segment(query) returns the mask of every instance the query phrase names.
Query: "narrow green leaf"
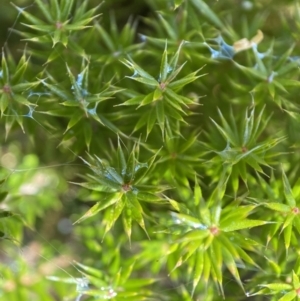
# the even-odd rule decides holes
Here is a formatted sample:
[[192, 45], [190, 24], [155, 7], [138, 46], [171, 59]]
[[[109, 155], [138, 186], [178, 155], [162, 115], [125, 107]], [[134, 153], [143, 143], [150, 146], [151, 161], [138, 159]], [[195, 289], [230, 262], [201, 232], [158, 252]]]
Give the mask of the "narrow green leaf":
[[23, 25], [32, 29], [43, 32], [49, 32], [51, 33], [56, 30], [55, 29], [54, 25], [50, 25], [46, 24], [35, 25], [23, 23], [20, 23]]
[[264, 256], [268, 261], [268, 262], [275, 273], [276, 273], [276, 274], [278, 278], [281, 274], [282, 269], [281, 269], [280, 265], [275, 262], [276, 261], [271, 260], [265, 256]]
[[155, 113], [154, 108], [152, 108], [148, 116], [147, 125], [147, 132], [146, 136], [148, 137], [151, 132], [156, 121], [157, 116], [156, 115], [156, 111]]
[[10, 78], [9, 71], [7, 63], [5, 56], [5, 52], [3, 47], [2, 50], [2, 60], [1, 64], [2, 68], [2, 76], [4, 84], [9, 84]]
[[[201, 240], [200, 242], [198, 241], [193, 242], [189, 243], [189, 247], [187, 251], [182, 257], [181, 264], [185, 263], [191, 256], [195, 254], [199, 248], [201, 244]], [[177, 268], [179, 265], [176, 264]]]
[[203, 280], [205, 284], [205, 286], [207, 286], [209, 278], [211, 271], [211, 262], [207, 252], [204, 252], [203, 265]]
[[118, 105], [115, 106], [120, 106], [124, 105], [129, 106], [134, 105], [138, 105], [143, 101], [144, 97], [144, 95], [139, 95], [141, 96], [137, 96], [130, 99], [126, 101], [125, 102]]
[[8, 106], [10, 100], [11, 102], [11, 98], [6, 94], [8, 93], [2, 93], [0, 101], [0, 105], [1, 115], [1, 117], [7, 108]]
[[292, 291], [287, 293], [282, 297], [277, 301], [290, 301], [294, 299], [297, 295], [296, 291]]
[[300, 235], [300, 221], [299, 216], [296, 216], [293, 220], [293, 224], [297, 230]]
[[119, 169], [121, 172], [121, 173], [123, 177], [126, 173], [127, 168], [127, 164], [123, 150], [121, 144], [120, 138], [118, 135], [118, 145], [117, 149], [118, 163]]
[[156, 115], [160, 129], [161, 129], [163, 140], [164, 138], [164, 134], [165, 118], [164, 104], [163, 101], [160, 100], [156, 102]]
[[120, 61], [127, 67], [132, 70], [142, 78], [144, 78], [149, 80], [149, 84], [151, 82], [152, 84], [150, 85], [157, 85], [158, 83], [154, 77], [149, 74], [135, 63], [132, 61], [124, 59]]
[[202, 68], [198, 70], [178, 80], [174, 81], [173, 81], [167, 86], [171, 89], [175, 91], [181, 90], [182, 88], [188, 84], [193, 82], [199, 78], [206, 75], [207, 74], [197, 75], [198, 71], [202, 69]]
[[140, 226], [145, 232], [149, 239], [150, 239], [148, 234], [146, 228], [142, 214], [143, 214], [143, 211], [141, 206], [137, 199], [137, 197], [135, 193], [131, 192], [127, 192], [126, 194], [127, 200], [127, 206], [129, 206], [129, 203], [132, 209], [132, 217]]
[[155, 87], [157, 86], [157, 82], [145, 77], [142, 77], [138, 76], [140, 77], [132, 76], [127, 76], [127, 78], [129, 78], [138, 82], [151, 86]]
[[231, 255], [236, 259], [240, 259], [240, 254], [238, 253], [238, 249], [235, 244], [232, 243], [233, 239], [232, 242], [230, 239], [231, 237], [223, 234], [222, 232], [218, 237], [218, 239], [222, 245], [222, 249], [226, 248]]
[[104, 235], [111, 229], [121, 214], [124, 207], [125, 203], [122, 198], [119, 201], [113, 205], [108, 212], [107, 218], [105, 219], [106, 225], [105, 229], [105, 233]]
[[[234, 65], [238, 67], [241, 70], [248, 76], [251, 78], [255, 78], [262, 81], [266, 81], [267, 79], [267, 75], [263, 73], [259, 70], [256, 69], [252, 67], [246, 67], [242, 65], [237, 63], [237, 62], [233, 60]], [[254, 90], [250, 92], [256, 92], [255, 88]]]
[[194, 194], [194, 205], [197, 206], [199, 205], [202, 200], [202, 191], [200, 185], [199, 186], [197, 175], [195, 175], [195, 179]]
[[76, 11], [76, 14], [74, 18], [74, 22], [77, 22], [83, 20], [83, 21], [92, 19], [102, 14], [96, 14], [96, 11], [100, 8], [103, 3], [104, 2], [101, 2], [96, 6], [87, 11], [87, 3], [83, 2], [81, 7], [79, 8], [82, 8], [82, 14], [77, 14], [77, 12], [81, 9], [77, 9]]
[[53, 19], [58, 20], [56, 21], [61, 21], [61, 8], [60, 8], [57, 0], [50, 0], [50, 11], [52, 15]]
[[75, 265], [78, 267], [82, 270], [86, 272], [88, 272], [89, 275], [99, 278], [103, 278], [103, 272], [101, 270], [85, 265], [82, 264], [76, 261], [74, 261]]
[[254, 113], [255, 109], [253, 108], [250, 112], [250, 116], [248, 116], [248, 108], [246, 111], [246, 115], [244, 120], [245, 124], [244, 125], [243, 142], [243, 146], [246, 146], [249, 141], [251, 137], [253, 128], [254, 120]]
[[[29, 59], [26, 61], [21, 65], [19, 65], [14, 73], [12, 78], [11, 81], [13, 85], [14, 85], [22, 80], [24, 74], [26, 70], [28, 65]], [[24, 54], [22, 58], [25, 59], [25, 55]], [[20, 62], [22, 60], [21, 58]]]
[[[177, 213], [176, 216], [182, 224], [189, 225], [194, 229], [198, 226], [202, 225], [200, 220], [198, 218], [188, 214], [184, 213]], [[180, 209], [180, 211], [184, 212], [187, 210], [184, 210], [185, 206], [186, 205], [182, 204], [170, 200], [170, 202], [172, 205], [176, 210]], [[207, 229], [205, 228], [207, 228], [204, 224], [201, 228]], [[179, 205], [179, 209], [178, 207]]]
[[46, 6], [42, 0], [36, 0], [36, 2], [39, 8], [47, 20], [50, 24], [54, 24], [55, 20], [52, 17], [50, 13], [49, 7], [47, 5]]
[[293, 225], [291, 222], [289, 225], [285, 227], [283, 231], [284, 231], [284, 242], [286, 250], [287, 253], [290, 246], [290, 244], [292, 233]]
[[179, 243], [186, 242], [194, 242], [198, 240], [202, 240], [210, 235], [210, 232], [207, 230], [199, 230], [195, 229], [197, 230], [192, 230], [186, 233], [181, 237], [177, 240], [175, 240]]
[[[194, 103], [194, 101], [188, 98], [178, 94], [171, 89], [167, 88], [164, 92], [165, 95], [172, 101], [186, 107], [187, 108], [189, 108], [189, 105]], [[176, 108], [175, 105], [174, 108]], [[180, 109], [181, 111], [181, 106]]]
[[162, 89], [158, 88], [156, 88], [153, 94], [153, 102], [156, 101], [161, 100], [163, 97], [163, 93]]
[[139, 201], [142, 201], [152, 203], [160, 203], [162, 202], [162, 198], [154, 194], [145, 192], [138, 192], [137, 197]]
[[295, 218], [295, 215], [291, 212], [288, 214], [287, 215], [283, 224], [281, 232], [282, 231], [287, 227], [287, 226], [292, 224]]
[[[172, 70], [167, 78], [166, 82], [168, 83], [168, 87], [169, 86], [181, 71], [187, 62], [185, 62], [179, 66], [175, 69], [169, 68]], [[180, 85], [179, 88], [174, 89], [176, 90], [180, 90]]]
[[236, 220], [230, 220], [226, 222], [222, 223], [222, 221], [220, 227], [222, 231], [227, 232], [229, 232], [249, 228], [255, 227], [267, 224], [270, 222], [260, 220], [256, 220], [244, 219], [245, 220], [240, 220], [234, 221]]
[[132, 183], [135, 175], [135, 170], [137, 162], [136, 155], [136, 144], [132, 149], [130, 153], [129, 157], [127, 161], [126, 179], [131, 183]]
[[265, 105], [261, 110], [255, 122], [255, 124], [253, 132], [251, 138], [249, 142], [249, 144], [255, 142], [257, 138], [263, 129], [265, 128], [269, 121], [271, 117], [271, 114], [269, 117], [268, 116], [266, 120], [262, 121], [264, 119], [262, 119], [265, 108]]
[[145, 176], [150, 172], [156, 159], [162, 148], [159, 148], [156, 153], [150, 158], [146, 164], [139, 163], [140, 167], [135, 173], [134, 183], [137, 184], [141, 181], [142, 181]]
[[154, 92], [148, 94], [144, 97], [143, 98], [140, 104], [137, 108], [138, 110], [141, 107], [153, 102], [154, 100], [153, 101], [154, 97]]
[[271, 283], [269, 284], [263, 284], [258, 286], [263, 287], [264, 287], [276, 292], [284, 291], [286, 290], [290, 290], [292, 289], [292, 285], [291, 284], [283, 283]]
[[75, 224], [79, 223], [90, 217], [94, 216], [94, 215], [108, 207], [119, 201], [119, 200], [122, 196], [122, 193], [115, 193], [108, 195], [106, 198], [101, 201], [100, 201], [97, 203], [92, 207], [80, 218], [75, 222], [73, 223]]
[[39, 25], [46, 25], [43, 21], [37, 18], [31, 14], [26, 11], [26, 10], [15, 5], [14, 3], [10, 2], [18, 11], [20, 13], [32, 24]]
[[[167, 197], [166, 197], [169, 202], [174, 209], [179, 213], [184, 214], [189, 216], [190, 215], [190, 211], [185, 204], [181, 203], [178, 202], [174, 200]], [[178, 216], [179, 219], [182, 217]], [[177, 213], [176, 216], [177, 218]]]
[[191, 0], [191, 1], [197, 9], [201, 15], [202, 15], [208, 19], [212, 24], [216, 26], [220, 29], [223, 29], [223, 31], [226, 27], [218, 17], [203, 0]]
[[[113, 181], [109, 178], [103, 176], [105, 175], [100, 174], [95, 172], [95, 170], [92, 170], [98, 175], [96, 177], [90, 176], [90, 178], [94, 179], [96, 183], [98, 183], [104, 186], [106, 186], [114, 190], [120, 190], [120, 185], [114, 181]], [[98, 174], [100, 175], [99, 177]]]
[[17, 84], [12, 87], [14, 93], [22, 93], [37, 86], [39, 83], [38, 81], [34, 81], [32, 82], [26, 82]]
[[116, 49], [114, 44], [113, 41], [110, 36], [107, 32], [101, 25], [97, 24], [95, 26], [97, 30], [100, 35], [100, 36], [108, 49], [113, 53], [114, 53]]
[[203, 270], [204, 266], [204, 252], [201, 250], [199, 250], [196, 255], [195, 265], [194, 270], [194, 274], [192, 278], [193, 278], [193, 287], [191, 295], [193, 296], [196, 288], [202, 275]]
[[[165, 111], [167, 112], [168, 116], [169, 117], [173, 118], [188, 125], [188, 124], [183, 118], [181, 114], [171, 106], [166, 106], [166, 110]], [[172, 135], [168, 134], [168, 130], [166, 133], [170, 136]], [[166, 121], [168, 120], [167, 118]]]
[[204, 223], [206, 225], [211, 225], [212, 223], [212, 219], [210, 210], [209, 210], [204, 202], [205, 201], [201, 202], [200, 203], [199, 210], [201, 218], [201, 219]]
[[217, 128], [220, 133], [227, 142], [228, 140], [231, 144], [235, 145], [236, 144], [235, 139], [232, 135], [230, 135], [231, 133], [228, 134], [220, 125], [211, 118], [210, 118], [211, 120]]
[[279, 203], [275, 203], [271, 202], [272, 203], [265, 203], [264, 205], [269, 208], [275, 211], [284, 212], [289, 212], [291, 210], [290, 206], [283, 204]]
[[117, 188], [112, 188], [106, 185], [102, 185], [99, 183], [83, 182], [84, 183], [69, 182], [69, 183], [77, 185], [91, 190], [102, 192], [109, 192], [109, 193], [113, 192], [117, 192], [119, 190], [119, 186], [117, 190]]
[[29, 105], [31, 104], [26, 98], [19, 94], [14, 94], [13, 97], [14, 100], [23, 105]]
[[38, 81], [42, 82], [40, 83], [42, 84], [53, 93], [59, 97], [63, 100], [68, 100], [73, 98], [69, 95], [69, 94], [65, 92], [65, 90], [57, 85], [49, 84], [44, 80], [42, 79]]
[[244, 290], [243, 284], [240, 278], [239, 272], [238, 272], [236, 264], [232, 255], [228, 250], [229, 249], [223, 248], [222, 250], [223, 254], [224, 262], [230, 272], [236, 280], [242, 289]]
[[299, 278], [295, 272], [293, 270], [292, 274], [293, 273], [292, 275], [293, 279], [293, 285], [294, 289], [299, 289], [300, 285]]
[[131, 231], [132, 219], [132, 210], [130, 205], [130, 203], [128, 207], [127, 202], [126, 200], [124, 211], [123, 209], [122, 215], [122, 219], [124, 227], [125, 232], [129, 240], [129, 241], [131, 245], [131, 235], [132, 229]]
[[222, 174], [220, 175], [220, 179], [216, 187], [213, 192], [209, 198], [207, 202], [207, 204], [209, 207], [213, 205], [213, 204], [217, 204], [219, 205], [224, 196], [226, 190], [227, 184], [229, 178], [231, 173], [231, 169], [229, 169], [224, 166], [223, 171], [222, 169]]
[[74, 0], [62, 0], [61, 3], [61, 18], [62, 20], [66, 20], [69, 16], [74, 2]]
[[284, 194], [286, 198], [288, 205], [293, 208], [294, 207], [296, 206], [296, 202], [292, 193], [292, 191], [287, 177], [283, 169], [282, 172], [282, 176], [284, 187]]
[[185, 152], [193, 146], [196, 142], [200, 134], [193, 133], [186, 139], [188, 140], [184, 140], [186, 141], [180, 145], [179, 150], [180, 148], [180, 153], [184, 153]]
[[160, 69], [160, 74], [159, 79], [160, 83], [164, 83], [167, 77], [169, 69], [168, 62], [167, 46], [167, 42], [166, 40], [165, 47], [162, 57]]
[[106, 170], [110, 176], [109, 178], [113, 180], [116, 183], [121, 185], [124, 184], [124, 181], [122, 176], [113, 168], [109, 166], [108, 167], [107, 165]]
[[222, 223], [224, 223], [230, 221], [234, 221], [239, 219], [243, 219], [247, 217], [257, 206], [255, 205], [247, 205], [245, 206], [229, 206], [224, 209], [223, 208]]
[[300, 273], [300, 258], [298, 255], [297, 258], [295, 265], [294, 263], [294, 270], [297, 275]]
[[74, 126], [84, 117], [83, 112], [79, 111], [76, 112], [76, 113], [72, 115], [71, 119], [70, 119], [66, 129], [65, 132], [65, 133]]
[[[172, 57], [170, 61], [170, 68], [172, 71], [170, 75], [171, 78], [173, 74], [177, 68], [177, 66], [181, 50], [183, 46], [186, 42], [187, 41], [181, 41], [181, 42], [176, 52]], [[168, 77], [168, 81], [171, 81], [170, 77], [169, 79]]]
[[216, 241], [218, 240], [214, 240], [214, 241], [209, 249], [209, 254], [211, 263], [215, 273], [217, 281], [219, 285], [223, 298], [225, 298], [222, 283], [223, 278], [222, 275], [223, 271], [222, 270], [222, 246]]

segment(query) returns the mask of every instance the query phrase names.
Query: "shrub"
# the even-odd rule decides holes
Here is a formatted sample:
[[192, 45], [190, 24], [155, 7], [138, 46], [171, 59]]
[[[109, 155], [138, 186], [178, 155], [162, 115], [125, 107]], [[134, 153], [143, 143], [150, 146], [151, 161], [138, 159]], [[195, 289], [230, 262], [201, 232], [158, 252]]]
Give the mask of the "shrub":
[[0, 154], [1, 169], [0, 216], [1, 254], [1, 273], [0, 292], [1, 300], [138, 300], [274, 300], [287, 301], [300, 299], [300, 261], [299, 257], [300, 213], [299, 150], [300, 108], [298, 99], [300, 55], [299, 41], [300, 8], [296, 1], [226, 1], [184, 0], [112, 1], [36, 0], [32, 3], [26, 0], [15, 0], [12, 5], [5, 3], [0, 13], [4, 34], [0, 72], [0, 104], [2, 135]]

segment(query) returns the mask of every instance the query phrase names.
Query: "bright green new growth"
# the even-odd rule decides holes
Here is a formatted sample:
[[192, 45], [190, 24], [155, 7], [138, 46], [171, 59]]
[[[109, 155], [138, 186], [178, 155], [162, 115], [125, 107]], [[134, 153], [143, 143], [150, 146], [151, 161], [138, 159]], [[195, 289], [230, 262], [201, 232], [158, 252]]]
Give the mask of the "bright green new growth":
[[132, 225], [132, 221], [137, 222], [148, 236], [143, 216], [144, 212], [140, 202], [160, 203], [161, 198], [155, 194], [159, 191], [157, 187], [152, 187], [149, 185], [143, 185], [144, 179], [151, 169], [156, 158], [157, 153], [145, 163], [138, 162], [139, 156], [139, 145], [135, 144], [126, 161], [126, 159], [119, 139], [118, 141], [117, 156], [118, 168], [116, 169], [95, 155], [95, 157], [90, 157], [93, 163], [83, 160], [91, 169], [95, 173], [92, 175], [88, 175], [89, 182], [78, 184], [86, 188], [101, 192], [98, 202], [83, 215], [76, 223], [78, 223], [108, 208], [107, 213], [104, 218], [105, 225], [105, 233], [109, 231], [121, 214], [125, 231], [129, 239], [131, 238]]
[[250, 239], [246, 239], [237, 231], [267, 224], [268, 222], [261, 220], [248, 219], [248, 217], [256, 207], [256, 205], [241, 205], [242, 199], [234, 201], [222, 209], [222, 204], [227, 180], [221, 180], [215, 190], [207, 201], [203, 199], [200, 187], [195, 179], [194, 198], [194, 202], [187, 206], [172, 200], [169, 201], [175, 209], [180, 212], [172, 215], [174, 222], [174, 227], [178, 228], [180, 236], [175, 241], [176, 249], [180, 251], [180, 257], [176, 264], [176, 268], [186, 262], [193, 276], [193, 285], [192, 296], [201, 277], [207, 287], [210, 277], [217, 284], [222, 295], [224, 298], [222, 267], [226, 266], [232, 275], [243, 289], [243, 285], [238, 271], [237, 264], [244, 265], [244, 262], [256, 266], [255, 261], [246, 253], [249, 251], [255, 252], [255, 247], [258, 243]]
[[244, 1], [170, 0], [125, 1], [24, 0], [15, 0], [10, 6], [3, 1], [0, 12], [1, 28], [9, 29], [1, 43], [0, 82], [0, 122], [3, 132], [0, 149], [0, 301], [36, 300], [195, 301], [203, 300], [276, 301], [300, 300], [300, 159], [299, 52], [300, 6], [294, 1]]

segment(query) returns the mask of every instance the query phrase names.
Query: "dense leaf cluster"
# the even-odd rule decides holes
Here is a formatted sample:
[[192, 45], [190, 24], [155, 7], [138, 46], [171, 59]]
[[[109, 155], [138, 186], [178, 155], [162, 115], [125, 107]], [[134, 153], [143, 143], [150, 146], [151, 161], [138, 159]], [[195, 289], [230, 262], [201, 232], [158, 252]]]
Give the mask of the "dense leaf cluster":
[[13, 301], [32, 300], [125, 300], [129, 301], [152, 300], [172, 301], [213, 300], [274, 300], [287, 301], [300, 299], [300, 170], [299, 141], [300, 125], [299, 86], [300, 49], [299, 45], [300, 7], [296, 1], [225, 1], [187, 0], [108, 1], [44, 0], [16, 0], [7, 5], [7, 19], [0, 10], [1, 25], [8, 29], [2, 47], [0, 70], [0, 123], [2, 130], [0, 153], [0, 299]]

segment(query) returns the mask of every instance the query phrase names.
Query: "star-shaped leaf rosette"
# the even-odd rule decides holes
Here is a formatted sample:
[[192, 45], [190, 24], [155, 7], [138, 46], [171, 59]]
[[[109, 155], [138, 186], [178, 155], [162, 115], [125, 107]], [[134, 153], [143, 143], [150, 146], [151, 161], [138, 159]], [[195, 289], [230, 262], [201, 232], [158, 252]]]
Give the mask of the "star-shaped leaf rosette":
[[48, 1], [36, 0], [35, 3], [39, 10], [41, 19], [28, 12], [23, 8], [13, 5], [18, 11], [19, 13], [23, 15], [28, 23], [21, 23], [32, 31], [31, 32], [15, 31], [22, 35], [26, 40], [42, 44], [48, 43], [52, 43], [53, 47], [58, 43], [61, 43], [65, 47], [70, 46], [69, 41], [69, 36], [71, 32], [83, 30], [91, 26], [90, 23], [99, 16], [99, 14], [95, 14], [101, 4], [87, 11], [88, 1], [81, 2], [83, 3], [77, 6], [74, 15], [70, 18], [71, 13], [74, 8], [76, 1], [72, 0], [61, 0], [63, 1], [54, 0]]
[[92, 207], [79, 219], [74, 223], [79, 223], [88, 218], [95, 215], [99, 212], [104, 211], [104, 223], [106, 224], [105, 233], [109, 231], [120, 216], [122, 216], [123, 226], [130, 241], [132, 230], [132, 222], [136, 221], [148, 236], [143, 216], [144, 210], [140, 202], [147, 202], [156, 204], [165, 203], [159, 194], [166, 188], [149, 185], [149, 173], [153, 166], [158, 153], [156, 153], [145, 163], [138, 162], [139, 154], [139, 142], [135, 144], [126, 160], [125, 155], [119, 139], [117, 151], [117, 163], [115, 168], [109, 165], [106, 161], [96, 156], [91, 156], [89, 161], [82, 159], [90, 168], [93, 173], [87, 176], [88, 182], [80, 183], [73, 183], [81, 186], [101, 193], [99, 201]]
[[174, 55], [169, 60], [167, 44], [162, 55], [158, 78], [153, 77], [136, 63], [129, 58], [128, 60], [124, 59], [122, 63], [134, 72], [132, 76], [127, 77], [144, 85], [144, 89], [147, 93], [138, 93], [134, 92], [130, 93], [132, 97], [120, 105], [131, 106], [137, 106], [136, 108], [140, 113], [140, 117], [135, 126], [133, 133], [146, 125], [146, 138], [151, 132], [157, 122], [162, 134], [162, 138], [171, 138], [176, 129], [176, 122], [185, 122], [183, 117], [188, 115], [189, 105], [198, 105], [197, 101], [180, 94], [181, 89], [204, 75], [197, 75], [202, 68], [180, 78], [178, 76], [185, 64], [178, 65], [180, 53], [185, 41], [183, 41]]
[[[51, 96], [47, 98], [48, 103], [50, 97], [50, 105], [41, 113], [53, 116], [65, 118], [69, 121], [63, 135], [62, 143], [72, 142], [73, 132], [75, 130], [77, 134], [76, 144], [78, 149], [82, 148], [84, 144], [89, 149], [92, 142], [93, 130], [96, 126], [100, 126], [104, 130], [113, 131], [122, 135], [117, 127], [110, 121], [106, 110], [101, 107], [105, 101], [111, 100], [117, 93], [124, 90], [113, 85], [112, 80], [102, 84], [102, 77], [99, 78], [100, 85], [91, 81], [91, 78], [100, 76], [98, 73], [90, 75], [90, 65], [83, 59], [81, 69], [75, 78], [70, 68], [66, 63], [66, 68], [69, 81], [60, 83], [55, 80], [52, 75], [47, 72], [47, 78], [39, 80]], [[98, 91], [94, 93], [95, 89]]]
[[283, 141], [287, 137], [271, 137], [261, 138], [262, 134], [266, 129], [271, 116], [263, 119], [264, 110], [264, 106], [260, 111], [257, 117], [255, 117], [255, 107], [251, 107], [246, 109], [244, 117], [239, 124], [236, 119], [232, 110], [228, 121], [219, 109], [218, 112], [222, 123], [217, 123], [214, 119], [210, 118], [216, 129], [212, 129], [208, 136], [209, 143], [203, 143], [208, 150], [212, 144], [221, 143], [224, 145], [224, 140], [228, 143], [223, 150], [210, 150], [214, 157], [207, 163], [212, 165], [208, 173], [214, 173], [214, 178], [218, 179], [220, 171], [226, 166], [229, 167], [226, 171], [230, 171], [231, 175], [229, 181], [235, 193], [239, 190], [241, 179], [247, 186], [247, 182], [251, 176], [250, 169], [263, 174], [265, 167], [270, 168], [274, 158], [282, 153], [272, 150], [275, 146]]
[[219, 183], [209, 198], [205, 201], [202, 195], [201, 189], [197, 182], [197, 178], [195, 178], [194, 198], [190, 203], [183, 204], [173, 200], [168, 200], [177, 212], [172, 212], [173, 222], [168, 226], [174, 236], [171, 250], [177, 251], [168, 255], [172, 257], [171, 262], [177, 262], [171, 273], [177, 268], [184, 264], [188, 266], [189, 276], [192, 281], [192, 295], [196, 293], [196, 289], [200, 280], [204, 282], [206, 286], [212, 281], [216, 284], [222, 296], [224, 297], [223, 284], [223, 267], [226, 267], [244, 291], [243, 285], [238, 268], [250, 265], [259, 268], [251, 256], [251, 253], [258, 251], [259, 243], [252, 239], [245, 240], [245, 236], [240, 231], [249, 231], [248, 229], [269, 223], [268, 221], [252, 219], [247, 218], [249, 215], [254, 213], [257, 206], [259, 206], [254, 204], [246, 205], [241, 204], [243, 198], [236, 199], [224, 206], [224, 195], [228, 178], [224, 172]]

